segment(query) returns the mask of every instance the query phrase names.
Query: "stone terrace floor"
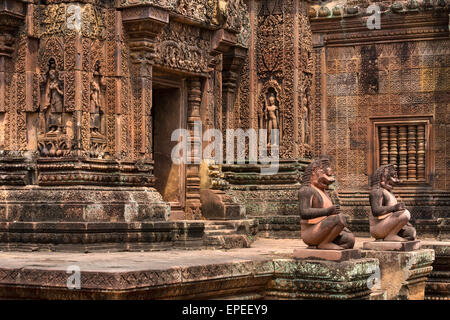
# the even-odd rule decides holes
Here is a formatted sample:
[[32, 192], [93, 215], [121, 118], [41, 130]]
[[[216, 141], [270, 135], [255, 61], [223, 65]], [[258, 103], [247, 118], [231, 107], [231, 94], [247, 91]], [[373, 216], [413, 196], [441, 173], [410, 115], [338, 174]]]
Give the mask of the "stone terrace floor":
[[[243, 248], [227, 250], [178, 250], [143, 252], [102, 252], [80, 253], [54, 252], [0, 252], [0, 268], [12, 269], [27, 268], [51, 270], [65, 270], [70, 265], [78, 265], [82, 271], [99, 272], [122, 272], [144, 270], [162, 270], [171, 268], [175, 266], [184, 267], [222, 263], [246, 261], [250, 260], [255, 261], [266, 260], [272, 258], [292, 258], [292, 251], [297, 248], [306, 247], [302, 240], [292, 239], [257, 239], [250, 248]], [[367, 238], [357, 238], [355, 248], [361, 248], [364, 241], [371, 240]], [[435, 242], [431, 240], [421, 240], [422, 244]], [[450, 241], [440, 243], [450, 245]]]

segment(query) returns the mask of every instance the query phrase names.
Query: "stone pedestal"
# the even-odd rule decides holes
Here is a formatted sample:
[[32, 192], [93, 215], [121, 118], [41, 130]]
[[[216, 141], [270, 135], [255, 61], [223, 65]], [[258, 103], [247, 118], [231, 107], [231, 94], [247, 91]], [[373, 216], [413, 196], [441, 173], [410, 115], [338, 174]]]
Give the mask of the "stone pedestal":
[[422, 248], [433, 249], [435, 253], [435, 260], [433, 264], [433, 269], [428, 278], [426, 283], [425, 292], [425, 299], [430, 300], [450, 300], [450, 241], [438, 241], [428, 242], [424, 241], [422, 244]]
[[304, 259], [317, 260], [338, 261], [336, 262], [345, 261], [361, 258], [360, 250], [356, 249], [338, 250], [326, 250], [307, 248], [300, 249], [294, 250], [293, 257], [294, 255], [294, 259]]
[[404, 251], [402, 252], [412, 251], [420, 249], [420, 241], [395, 242], [393, 241], [372, 241], [370, 242], [364, 242], [363, 245], [363, 249], [365, 250], [388, 251]]
[[423, 249], [409, 252], [391, 251], [362, 250], [362, 257], [379, 259], [379, 268], [373, 276], [374, 284], [374, 289], [386, 290], [387, 300], [424, 300], [425, 284], [432, 269], [432, 264], [434, 260], [434, 251], [430, 249]]
[[339, 262], [332, 261], [279, 259], [274, 261], [275, 267], [275, 278], [270, 281], [266, 294], [266, 298], [271, 299], [330, 299], [334, 300], [355, 299], [369, 299], [372, 292], [369, 284], [374, 270], [378, 269], [378, 261], [375, 259], [358, 259]]

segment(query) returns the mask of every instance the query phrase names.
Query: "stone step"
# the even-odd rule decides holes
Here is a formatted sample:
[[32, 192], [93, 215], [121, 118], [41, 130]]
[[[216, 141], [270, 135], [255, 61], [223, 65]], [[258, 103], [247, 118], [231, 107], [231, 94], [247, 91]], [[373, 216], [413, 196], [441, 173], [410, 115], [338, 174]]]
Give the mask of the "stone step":
[[222, 225], [205, 225], [205, 231], [212, 230], [234, 230], [234, 228], [230, 226]]
[[242, 248], [250, 248], [251, 242], [247, 236], [243, 235], [238, 235], [228, 235], [224, 236], [220, 235], [206, 237], [205, 243], [207, 247], [213, 247], [217, 248], [218, 247], [223, 249]]
[[204, 232], [206, 236], [211, 236], [228, 235], [233, 235], [235, 232], [235, 230], [231, 229], [224, 229], [220, 230], [205, 230]]
[[169, 221], [184, 220], [185, 218], [185, 212], [181, 210], [175, 210], [171, 209], [171, 212], [169, 216]]
[[170, 207], [171, 211], [169, 218], [169, 221], [184, 220], [185, 218], [185, 213], [179, 202], [169, 202]]

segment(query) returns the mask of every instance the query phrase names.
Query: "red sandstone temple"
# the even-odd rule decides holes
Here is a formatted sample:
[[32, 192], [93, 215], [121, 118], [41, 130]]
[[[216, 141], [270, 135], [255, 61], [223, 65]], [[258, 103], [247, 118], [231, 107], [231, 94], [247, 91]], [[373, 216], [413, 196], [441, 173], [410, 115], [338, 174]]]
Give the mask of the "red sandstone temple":
[[[78, 0], [0, 0], [0, 247], [4, 250], [38, 250], [71, 251], [219, 248], [249, 247], [255, 238], [300, 238], [297, 193], [303, 171], [314, 157], [325, 154], [331, 157], [337, 182], [332, 194], [341, 212], [349, 217], [350, 228], [357, 236], [368, 236], [369, 178], [381, 164], [394, 164], [402, 182], [395, 192], [408, 207], [420, 238], [449, 239], [450, 184], [450, 65], [449, 4], [446, 0], [374, 1], [238, 0]], [[264, 129], [269, 125], [265, 110], [270, 103], [276, 109], [274, 126], [280, 130], [278, 173], [271, 175], [259, 174], [264, 164], [216, 163], [197, 158], [195, 150], [189, 156], [191, 163], [174, 164], [170, 155], [177, 142], [170, 138], [175, 129], [186, 129], [194, 137], [188, 141], [193, 150], [201, 144], [193, 129], [200, 121], [203, 130], [218, 129], [226, 136], [226, 129]], [[373, 3], [379, 7], [378, 16], [367, 9]]]

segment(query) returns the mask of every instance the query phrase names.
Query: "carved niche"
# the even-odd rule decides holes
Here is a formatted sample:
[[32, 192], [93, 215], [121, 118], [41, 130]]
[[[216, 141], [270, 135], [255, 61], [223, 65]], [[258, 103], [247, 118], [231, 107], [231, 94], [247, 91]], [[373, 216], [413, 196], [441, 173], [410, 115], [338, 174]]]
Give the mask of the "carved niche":
[[267, 145], [272, 145], [271, 136], [272, 129], [279, 129], [279, 145], [282, 141], [284, 122], [283, 112], [284, 108], [284, 94], [280, 84], [283, 80], [283, 49], [280, 45], [280, 41], [283, 37], [283, 13], [282, 2], [277, 1], [264, 1], [260, 3], [260, 8], [258, 16], [257, 67], [258, 78], [262, 85], [259, 96], [257, 108], [258, 124], [259, 129], [267, 129]]
[[98, 59], [95, 63], [90, 86], [89, 112], [90, 118], [90, 137], [91, 141], [90, 145], [89, 156], [96, 158], [101, 158], [104, 156], [106, 147], [105, 126], [105, 98], [106, 82], [104, 78], [101, 74], [101, 69], [100, 62]]
[[311, 88], [312, 86], [312, 74], [303, 71], [300, 87], [300, 98], [302, 114], [301, 129], [302, 134], [303, 156], [307, 158], [313, 158], [312, 144], [313, 146], [313, 129], [312, 100]]
[[258, 102], [258, 125], [259, 129], [267, 129], [267, 144], [268, 146], [272, 144], [271, 137], [271, 131], [274, 129], [279, 129], [279, 141], [283, 140], [282, 139], [283, 118], [282, 105], [282, 90], [279, 84], [274, 80], [269, 80], [264, 86], [261, 91]]
[[[45, 74], [41, 78], [41, 95], [39, 109], [38, 148], [41, 156], [48, 157], [59, 157], [67, 155], [71, 152], [73, 128], [69, 127], [73, 124], [69, 119], [72, 119], [72, 114], [65, 112], [64, 103], [64, 78], [60, 71], [60, 66], [57, 62], [62, 56], [55, 55], [49, 58]], [[53, 44], [58, 44], [49, 41], [46, 45]]]

